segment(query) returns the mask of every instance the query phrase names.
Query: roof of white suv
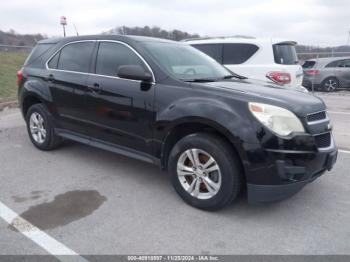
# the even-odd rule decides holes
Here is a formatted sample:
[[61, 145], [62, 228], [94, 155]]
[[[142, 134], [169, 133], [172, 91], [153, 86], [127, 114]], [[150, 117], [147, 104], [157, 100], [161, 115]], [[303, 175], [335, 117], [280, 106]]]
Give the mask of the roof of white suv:
[[190, 44], [200, 44], [221, 43], [247, 43], [264, 45], [265, 44], [273, 44], [271, 45], [278, 44], [286, 44], [295, 45], [298, 43], [297, 42], [289, 40], [284, 39], [272, 38], [260, 38], [240, 37], [217, 37], [213, 38], [207, 37], [209, 38], [203, 38], [189, 39], [184, 41]]

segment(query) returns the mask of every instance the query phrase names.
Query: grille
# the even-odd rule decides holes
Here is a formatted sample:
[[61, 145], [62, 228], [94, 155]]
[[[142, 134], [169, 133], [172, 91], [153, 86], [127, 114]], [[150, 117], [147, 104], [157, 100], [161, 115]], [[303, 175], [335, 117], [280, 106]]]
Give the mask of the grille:
[[326, 112], [324, 111], [320, 111], [322, 112], [318, 112], [316, 113], [310, 114], [307, 116], [307, 120], [308, 122], [312, 122], [326, 119], [327, 115], [326, 117]]
[[326, 148], [330, 146], [331, 144], [331, 134], [329, 133], [325, 133], [323, 134], [314, 136], [316, 144], [318, 148]]

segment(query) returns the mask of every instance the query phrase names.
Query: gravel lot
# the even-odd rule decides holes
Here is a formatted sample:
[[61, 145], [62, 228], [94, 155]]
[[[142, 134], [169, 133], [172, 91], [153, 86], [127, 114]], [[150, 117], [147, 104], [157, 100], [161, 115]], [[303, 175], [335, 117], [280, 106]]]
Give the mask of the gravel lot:
[[[283, 202], [259, 206], [248, 205], [245, 195], [228, 208], [219, 212], [206, 212], [195, 209], [183, 203], [173, 190], [166, 174], [154, 166], [135, 160], [86, 146], [70, 142], [60, 149], [50, 152], [41, 152], [31, 145], [26, 133], [24, 122], [17, 109], [10, 109], [0, 113], [0, 201], [5, 205], [56, 240], [79, 254], [330, 254], [350, 254], [350, 175], [350, 153], [340, 152], [337, 164], [333, 170], [307, 186], [297, 195]], [[350, 126], [350, 97], [320, 94], [326, 102], [333, 120], [336, 140], [339, 148], [350, 150], [350, 139], [348, 133]], [[0, 218], [0, 254], [47, 254], [47, 252]]]

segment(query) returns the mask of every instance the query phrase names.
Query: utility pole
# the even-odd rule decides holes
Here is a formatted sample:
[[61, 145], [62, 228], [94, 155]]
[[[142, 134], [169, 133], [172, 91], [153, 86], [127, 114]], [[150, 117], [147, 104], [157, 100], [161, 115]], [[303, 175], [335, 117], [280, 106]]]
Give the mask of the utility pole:
[[73, 23], [74, 28], [76, 32], [76, 35], [79, 36], [79, 34], [75, 24]]
[[350, 41], [350, 31], [348, 31], [348, 37], [346, 45], [349, 45]]
[[63, 29], [63, 34], [65, 38], [66, 36], [66, 32], [65, 27], [67, 24], [67, 20], [65, 16], [61, 16], [60, 19], [60, 24], [62, 25]]

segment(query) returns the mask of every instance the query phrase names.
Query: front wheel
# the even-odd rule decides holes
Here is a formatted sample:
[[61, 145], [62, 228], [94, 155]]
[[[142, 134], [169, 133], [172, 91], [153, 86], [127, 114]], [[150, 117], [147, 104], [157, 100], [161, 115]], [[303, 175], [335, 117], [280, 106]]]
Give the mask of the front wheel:
[[240, 166], [234, 151], [227, 143], [218, 136], [204, 133], [195, 133], [187, 136], [178, 141], [172, 150], [169, 157], [169, 169], [173, 185], [175, 189], [185, 202], [197, 208], [208, 210], [218, 210], [228, 205], [236, 198], [240, 191], [242, 184], [242, 176]]

